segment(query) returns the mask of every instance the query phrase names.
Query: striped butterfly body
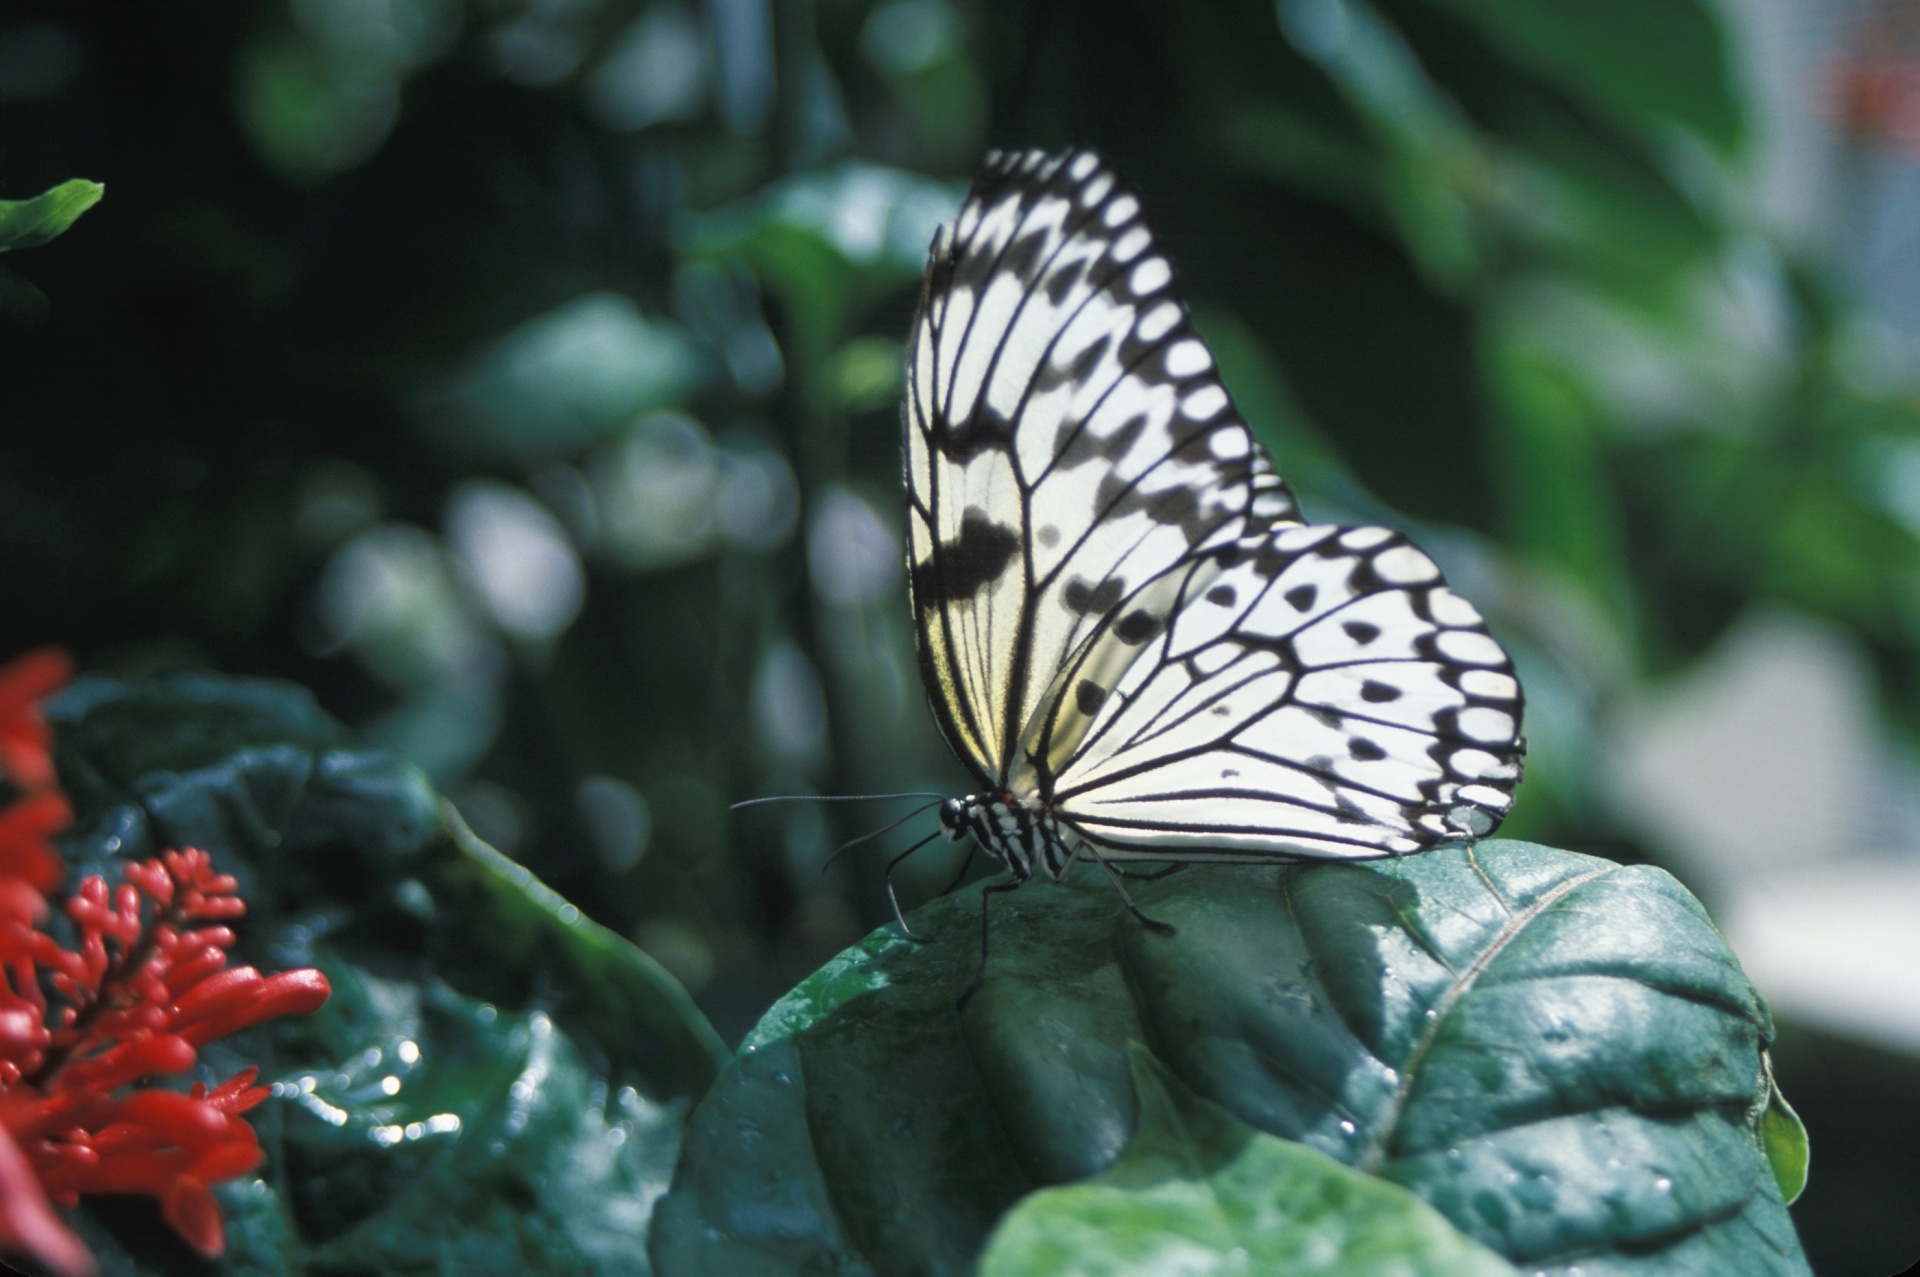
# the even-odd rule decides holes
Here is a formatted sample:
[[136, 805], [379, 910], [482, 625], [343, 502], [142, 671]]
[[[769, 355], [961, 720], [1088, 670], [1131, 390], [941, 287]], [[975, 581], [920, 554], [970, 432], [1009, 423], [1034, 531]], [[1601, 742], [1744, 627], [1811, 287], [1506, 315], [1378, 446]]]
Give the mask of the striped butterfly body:
[[1058, 881], [1074, 862], [1265, 862], [1398, 856], [1489, 833], [1508, 812], [1521, 770], [1521, 692], [1510, 662], [1471, 605], [1447, 589], [1434, 563], [1396, 531], [1310, 524], [1235, 409], [1184, 309], [1136, 198], [1092, 152], [990, 154], [958, 216], [935, 236], [909, 346], [904, 422], [912, 601], [923, 677], [939, 724], [980, 790], [941, 805], [942, 831], [955, 842], [968, 836], [1012, 872], [1006, 890], [1040, 872]]

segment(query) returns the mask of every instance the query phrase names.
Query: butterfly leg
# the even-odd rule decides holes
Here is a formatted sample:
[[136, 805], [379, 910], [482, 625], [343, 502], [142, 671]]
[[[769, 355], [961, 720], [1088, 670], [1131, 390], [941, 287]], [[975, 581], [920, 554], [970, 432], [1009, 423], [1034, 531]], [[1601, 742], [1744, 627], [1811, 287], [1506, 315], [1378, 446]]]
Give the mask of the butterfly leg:
[[893, 871], [901, 862], [940, 835], [938, 830], [908, 848], [891, 859], [886, 867], [884, 877], [886, 887], [896, 919], [904, 936], [915, 943], [925, 943], [925, 939], [913, 932], [906, 922], [897, 897], [892, 879]]
[[960, 887], [965, 880], [974, 858], [978, 851], [978, 845], [969, 840], [966, 854], [958, 872], [954, 878], [938, 895], [945, 896]]
[[990, 883], [981, 890], [981, 947], [979, 963], [973, 978], [959, 996], [955, 1004], [956, 1013], [962, 1011], [984, 982], [989, 948], [989, 904], [991, 895], [1017, 890], [1021, 884], [1019, 880]]
[[[1117, 870], [1102, 856], [1087, 847], [1087, 852], [1106, 873], [1129, 910], [1141, 924], [1158, 934], [1171, 936], [1177, 933], [1172, 925], [1147, 917], [1131, 898]], [[1162, 873], [1149, 876], [1154, 877], [1166, 876]]]
[[1113, 870], [1121, 877], [1141, 881], [1157, 881], [1188, 868], [1192, 866], [1185, 863], [1179, 863], [1164, 867], [1160, 870], [1147, 873], [1138, 873], [1120, 869]]

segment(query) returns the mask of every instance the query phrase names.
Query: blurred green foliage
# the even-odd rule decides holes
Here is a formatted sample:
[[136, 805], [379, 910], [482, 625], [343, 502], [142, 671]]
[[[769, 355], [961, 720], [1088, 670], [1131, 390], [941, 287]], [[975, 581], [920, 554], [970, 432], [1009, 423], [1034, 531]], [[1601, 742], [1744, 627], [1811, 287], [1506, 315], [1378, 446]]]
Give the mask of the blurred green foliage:
[[[986, 145], [1095, 145], [1138, 185], [1236, 397], [1317, 519], [1364, 517], [1413, 527], [1515, 651], [1529, 690], [1530, 776], [1509, 833], [1637, 857], [1595, 785], [1596, 742], [1610, 708], [1645, 680], [1685, 666], [1756, 600], [1780, 600], [1851, 629], [1871, 655], [1898, 723], [1920, 728], [1920, 417], [1910, 383], [1814, 267], [1768, 239], [1755, 211], [1752, 121], [1716, 11], [1702, 0], [1236, 0], [1210, 5], [1101, 0], [276, 0], [100, 9], [21, 0], [0, 21], [0, 195], [23, 200], [83, 171], [111, 183], [114, 196], [57, 240], [0, 266], [0, 560], [8, 590], [0, 653], [54, 640], [110, 675], [211, 668], [295, 679], [335, 716], [426, 769], [480, 834], [674, 972], [730, 1040], [798, 979], [886, 917], [878, 843], [821, 876], [828, 850], [881, 819], [854, 807], [725, 809], [759, 793], [957, 790], [963, 782], [921, 707], [899, 573], [897, 363], [926, 243]], [[910, 899], [938, 887], [948, 866], [909, 861], [899, 878]]]

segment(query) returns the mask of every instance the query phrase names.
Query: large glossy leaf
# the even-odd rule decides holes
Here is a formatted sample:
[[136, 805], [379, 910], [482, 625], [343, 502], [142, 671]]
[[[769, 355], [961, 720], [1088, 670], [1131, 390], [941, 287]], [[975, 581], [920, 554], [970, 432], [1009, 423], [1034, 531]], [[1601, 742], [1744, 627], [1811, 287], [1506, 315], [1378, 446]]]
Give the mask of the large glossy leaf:
[[[269, 1162], [261, 1178], [224, 1187], [231, 1243], [220, 1270], [645, 1274], [645, 1229], [678, 1152], [687, 1105], [708, 1087], [725, 1050], [681, 988], [650, 960], [465, 831], [417, 769], [381, 753], [332, 747], [345, 736], [296, 687], [198, 677], [148, 685], [82, 684], [51, 706], [63, 778], [80, 799], [76, 831], [65, 846], [74, 872], [117, 873], [116, 863], [177, 845], [200, 846], [240, 879], [251, 910], [240, 926], [240, 957], [268, 970], [313, 963], [327, 971], [336, 994], [317, 1015], [266, 1025], [204, 1051], [211, 1076], [258, 1062], [279, 1094], [258, 1115]], [[204, 1271], [142, 1204], [89, 1203], [82, 1223], [109, 1272]]]
[[1443, 1217], [1405, 1189], [1351, 1169], [1315, 1149], [1254, 1131], [1222, 1109], [1194, 1095], [1144, 1048], [1133, 1043], [1128, 1055], [1139, 1106], [1134, 1135], [1113, 1168], [1083, 1183], [1042, 1190], [1023, 1200], [998, 1226], [979, 1267], [982, 1277], [1028, 1277], [1039, 1272], [1094, 1277], [1154, 1277], [1176, 1271], [1222, 1274], [1286, 1273], [1293, 1277], [1365, 1277], [1390, 1272], [1410, 1277], [1516, 1277], [1516, 1270], [1500, 1257], [1461, 1236]]
[[1127, 1044], [1142, 1042], [1187, 1086], [1248, 1125], [1412, 1190], [1465, 1234], [1532, 1271], [1554, 1274], [1806, 1273], [1758, 1128], [1771, 1092], [1762, 1053], [1773, 1032], [1766, 1007], [1697, 902], [1666, 874], [1521, 843], [1498, 841], [1376, 864], [1192, 870], [1138, 892], [1146, 911], [1179, 927], [1172, 938], [1148, 933], [1119, 909], [1109, 886], [1091, 874], [1062, 886], [1034, 885], [996, 902], [990, 974], [963, 1015], [951, 1006], [977, 958], [978, 897], [972, 892], [938, 901], [912, 917], [926, 946], [876, 932], [776, 1006], [695, 1113], [675, 1187], [657, 1213], [652, 1247], [660, 1272], [968, 1272], [995, 1222], [1030, 1190], [1083, 1180], [1112, 1166], [1135, 1128]]

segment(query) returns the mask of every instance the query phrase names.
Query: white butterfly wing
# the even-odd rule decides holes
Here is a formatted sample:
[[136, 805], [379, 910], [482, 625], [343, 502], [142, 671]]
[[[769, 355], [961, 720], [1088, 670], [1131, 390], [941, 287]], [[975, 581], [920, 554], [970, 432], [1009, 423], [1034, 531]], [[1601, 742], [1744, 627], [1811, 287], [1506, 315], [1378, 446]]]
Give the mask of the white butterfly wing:
[[[990, 157], [956, 220], [936, 237], [910, 343], [904, 416], [912, 594], [919, 651], [931, 700], [951, 743], [984, 784], [1006, 787], [1023, 762], [1022, 744], [1063, 668], [1096, 632], [1144, 643], [1153, 592], [1195, 553], [1296, 518], [1294, 501], [1240, 419], [1172, 288], [1171, 270], [1141, 218], [1139, 202], [1096, 157], [1084, 151], [1050, 159], [1036, 152]], [[1054, 753], [1071, 750], [1071, 723], [1062, 722]]]
[[1177, 570], [1170, 624], [1112, 680], [1100, 654], [1106, 634], [1062, 674], [1055, 716], [1091, 715], [1060, 774], [1041, 778], [1056, 816], [1114, 858], [1234, 860], [1284, 857], [1353, 858], [1405, 853], [1490, 832], [1508, 812], [1521, 770], [1521, 692], [1509, 660], [1471, 605], [1446, 588], [1433, 562], [1398, 533], [1375, 527], [1290, 526], [1252, 537]]

